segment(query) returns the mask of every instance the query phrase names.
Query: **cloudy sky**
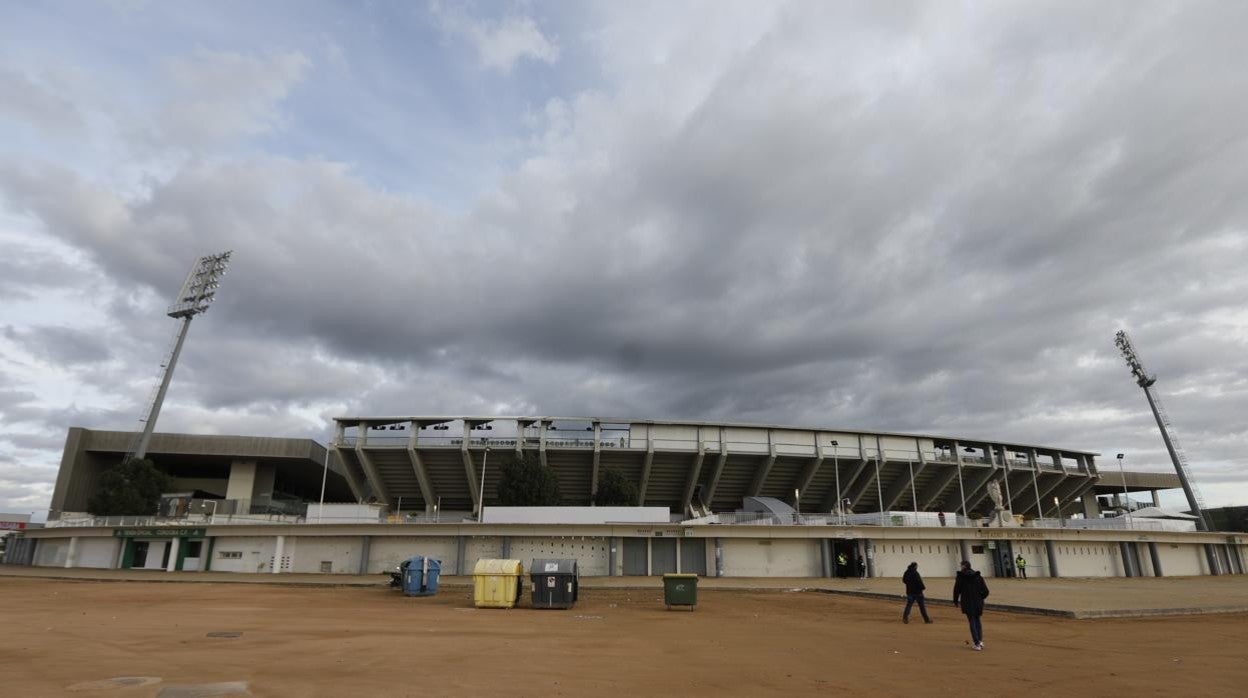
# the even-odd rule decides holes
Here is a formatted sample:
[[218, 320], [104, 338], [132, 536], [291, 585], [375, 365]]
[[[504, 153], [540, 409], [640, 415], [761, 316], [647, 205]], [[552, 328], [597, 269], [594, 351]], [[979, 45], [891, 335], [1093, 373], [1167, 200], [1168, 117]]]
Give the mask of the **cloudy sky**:
[[1169, 464], [1145, 401], [1112, 344], [1116, 329], [1129, 329], [1164, 399], [1209, 504], [1248, 504], [1248, 78], [1242, 66], [1248, 2], [475, 2], [47, 2], [5, 2], [0, 32], [0, 512], [45, 511], [67, 428], [135, 429], [176, 323], [163, 313], [195, 257], [232, 248], [235, 257], [213, 310], [194, 323], [158, 426], [163, 431], [329, 437], [332, 417], [348, 414], [533, 414], [722, 420], [935, 433], [1048, 444], [1127, 455], [1130, 469], [1167, 471]]

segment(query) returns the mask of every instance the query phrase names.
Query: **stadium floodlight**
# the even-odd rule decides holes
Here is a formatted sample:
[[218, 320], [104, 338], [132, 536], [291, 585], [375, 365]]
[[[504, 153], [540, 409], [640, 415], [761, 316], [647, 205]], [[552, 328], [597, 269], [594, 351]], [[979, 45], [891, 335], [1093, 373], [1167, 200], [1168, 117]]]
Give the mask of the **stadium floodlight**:
[[[1190, 471], [1186, 455], [1173, 431], [1171, 422], [1159, 396], [1153, 390], [1158, 377], [1147, 372], [1133, 344], [1125, 330], [1120, 330], [1115, 335], [1114, 342], [1126, 362], [1137, 385], [1143, 389], [1189, 505], [1192, 514], [1197, 517], [1197, 528], [1202, 531], [1211, 531], [1208, 520], [1204, 516], [1204, 504], [1202, 495]], [[1206, 553], [1211, 570], [1216, 567], [1217, 561], [1208, 547]]]
[[181, 320], [170, 350], [162, 364], [159, 385], [149, 403], [142, 429], [126, 458], [144, 458], [154, 427], [191, 322], [194, 317], [207, 311], [215, 299], [215, 294], [226, 271], [232, 251], [226, 251], [218, 254], [201, 256], [193, 265], [166, 315]]
[[176, 318], [189, 317], [206, 312], [215, 298], [215, 294], [226, 271], [232, 251], [227, 251], [222, 253], [200, 257], [192, 267], [174, 301], [168, 310], [168, 316]]

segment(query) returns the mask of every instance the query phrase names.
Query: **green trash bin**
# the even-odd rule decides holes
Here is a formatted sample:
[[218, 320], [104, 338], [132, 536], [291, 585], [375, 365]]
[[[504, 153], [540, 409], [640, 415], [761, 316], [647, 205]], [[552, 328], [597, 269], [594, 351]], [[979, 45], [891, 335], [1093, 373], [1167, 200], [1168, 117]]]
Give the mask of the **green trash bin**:
[[663, 574], [664, 596], [666, 608], [670, 610], [674, 607], [684, 607], [691, 611], [697, 604], [697, 574]]

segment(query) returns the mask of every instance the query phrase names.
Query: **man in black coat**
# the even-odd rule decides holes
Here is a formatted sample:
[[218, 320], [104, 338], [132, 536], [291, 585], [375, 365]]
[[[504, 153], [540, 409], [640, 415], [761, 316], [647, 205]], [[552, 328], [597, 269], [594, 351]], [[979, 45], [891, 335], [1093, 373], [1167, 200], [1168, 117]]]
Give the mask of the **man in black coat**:
[[917, 570], [917, 562], [911, 562], [903, 575], [902, 580], [905, 585], [907, 601], [903, 613], [903, 623], [909, 623], [908, 619], [912, 606], [917, 602], [924, 622], [928, 624], [933, 623], [926, 610], [924, 596], [925, 586], [920, 575]]
[[972, 570], [970, 562], [964, 560], [961, 564], [961, 568], [957, 575], [953, 592], [953, 601], [955, 605], [959, 605], [963, 613], [967, 616], [972, 640], [974, 644], [973, 648], [978, 651], [983, 649], [981, 619], [984, 607], [984, 600], [989, 596], [989, 590], [979, 571]]

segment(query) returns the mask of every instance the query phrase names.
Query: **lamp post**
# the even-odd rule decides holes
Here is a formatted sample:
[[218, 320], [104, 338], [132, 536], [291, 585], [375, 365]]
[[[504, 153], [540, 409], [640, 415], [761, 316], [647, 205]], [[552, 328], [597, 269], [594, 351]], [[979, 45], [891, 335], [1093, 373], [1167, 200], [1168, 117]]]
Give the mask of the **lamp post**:
[[1128, 494], [1127, 485], [1125, 479], [1125, 471], [1123, 467], [1123, 462], [1126, 455], [1122, 453], [1118, 453], [1117, 458], [1120, 469], [1120, 476], [1122, 477], [1124, 506], [1126, 510], [1128, 524], [1128, 528], [1133, 530], [1133, 521]]
[[800, 524], [800, 489], [795, 488], [794, 492], [795, 496], [796, 512], [795, 524], [796, 523]]
[[1054, 496], [1053, 499], [1054, 504], [1058, 511], [1059, 515], [1059, 519], [1061, 522], [1061, 527], [1065, 527], [1065, 519], [1061, 507], [1060, 501], [1058, 496]]
[[481, 480], [479, 492], [478, 517], [478, 523], [483, 523], [483, 506], [484, 494], [485, 472], [489, 454], [491, 449], [486, 445], [483, 457]]

